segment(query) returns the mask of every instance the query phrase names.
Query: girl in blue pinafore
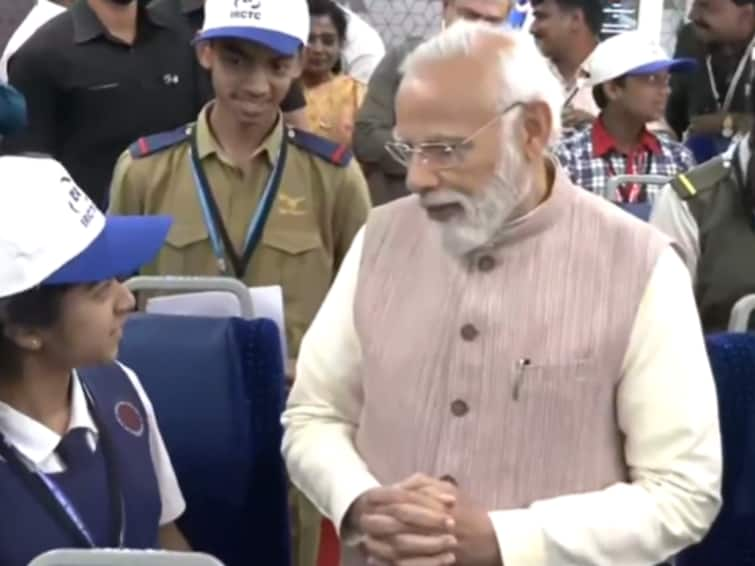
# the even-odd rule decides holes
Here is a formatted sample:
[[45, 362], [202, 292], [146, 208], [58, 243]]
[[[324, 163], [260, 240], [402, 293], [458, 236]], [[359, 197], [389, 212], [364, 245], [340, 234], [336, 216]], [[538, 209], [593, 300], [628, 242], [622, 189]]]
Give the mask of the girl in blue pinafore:
[[174, 524], [185, 506], [149, 400], [133, 371], [115, 362], [125, 317], [134, 308], [134, 298], [117, 278], [136, 272], [159, 251], [171, 223], [166, 217], [104, 217], [59, 163], [49, 158], [0, 156], [0, 498], [4, 515], [0, 523], [0, 565], [23, 566], [45, 551], [64, 548], [189, 548]]

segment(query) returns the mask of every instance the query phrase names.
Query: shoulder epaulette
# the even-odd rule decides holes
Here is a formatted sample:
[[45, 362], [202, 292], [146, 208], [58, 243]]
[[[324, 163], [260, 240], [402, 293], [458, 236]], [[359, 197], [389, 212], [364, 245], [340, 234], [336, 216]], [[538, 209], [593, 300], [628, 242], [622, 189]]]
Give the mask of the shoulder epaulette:
[[687, 172], [677, 175], [670, 183], [673, 189], [682, 200], [689, 200], [694, 198], [701, 193], [713, 188], [731, 172], [731, 161], [725, 157], [719, 156]]
[[353, 157], [352, 153], [346, 145], [336, 143], [315, 134], [293, 128], [288, 128], [288, 138], [291, 143], [304, 150], [317, 156], [338, 167], [344, 167], [348, 165]]
[[137, 159], [149, 156], [176, 145], [188, 139], [191, 131], [190, 126], [182, 126], [177, 129], [139, 138], [138, 140], [129, 146], [129, 152], [132, 158]]

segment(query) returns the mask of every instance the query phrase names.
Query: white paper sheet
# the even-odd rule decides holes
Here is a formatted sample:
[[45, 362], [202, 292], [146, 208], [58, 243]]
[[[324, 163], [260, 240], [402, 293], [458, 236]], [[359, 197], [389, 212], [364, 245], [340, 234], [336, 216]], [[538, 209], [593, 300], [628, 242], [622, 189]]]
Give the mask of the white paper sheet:
[[[162, 296], [149, 299], [145, 309], [147, 313], [190, 316], [228, 317], [241, 317], [241, 310], [239, 301], [232, 293], [220, 291], [202, 292]], [[252, 287], [249, 291], [254, 309], [254, 317], [272, 319], [278, 326], [282, 348], [283, 360], [287, 360], [287, 346], [285, 334], [285, 327], [282, 290], [280, 286]]]

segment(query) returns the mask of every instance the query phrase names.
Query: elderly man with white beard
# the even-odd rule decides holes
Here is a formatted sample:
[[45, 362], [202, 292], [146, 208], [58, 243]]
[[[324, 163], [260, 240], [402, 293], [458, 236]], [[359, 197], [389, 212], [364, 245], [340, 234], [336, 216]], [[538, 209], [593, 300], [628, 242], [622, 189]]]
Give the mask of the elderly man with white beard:
[[388, 566], [637, 566], [657, 564], [703, 537], [720, 506], [721, 454], [716, 395], [687, 271], [663, 235], [572, 183], [546, 151], [559, 129], [561, 86], [527, 35], [462, 21], [417, 48], [405, 61], [403, 82], [398, 93], [396, 139], [390, 150], [407, 167], [410, 196], [374, 210], [354, 244], [302, 345], [295, 384], [283, 420], [286, 428], [283, 449], [292, 480], [341, 530], [343, 566], [381, 565]]

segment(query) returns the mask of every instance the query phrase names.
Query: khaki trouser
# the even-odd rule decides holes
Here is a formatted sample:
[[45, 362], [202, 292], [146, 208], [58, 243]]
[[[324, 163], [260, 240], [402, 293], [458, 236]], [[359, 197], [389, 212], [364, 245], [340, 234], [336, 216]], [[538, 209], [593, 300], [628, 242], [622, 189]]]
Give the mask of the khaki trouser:
[[292, 566], [317, 566], [318, 560], [322, 518], [317, 510], [299, 490], [292, 486], [289, 490], [289, 500], [291, 512], [292, 546], [293, 553], [292, 560]]

